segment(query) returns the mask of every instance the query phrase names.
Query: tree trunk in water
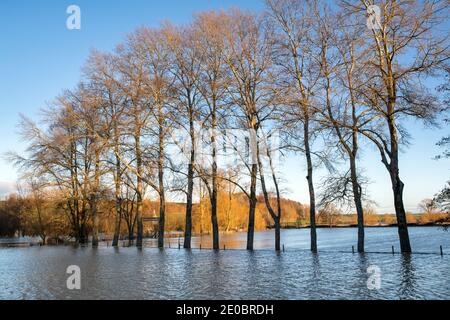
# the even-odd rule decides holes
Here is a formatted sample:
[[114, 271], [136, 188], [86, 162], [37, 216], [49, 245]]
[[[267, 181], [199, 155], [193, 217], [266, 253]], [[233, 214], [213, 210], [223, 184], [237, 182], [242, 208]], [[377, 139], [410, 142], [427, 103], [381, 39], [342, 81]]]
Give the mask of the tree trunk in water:
[[164, 248], [164, 244], [165, 226], [165, 193], [163, 190], [160, 196], [160, 210], [159, 214], [160, 214], [159, 220], [159, 224], [158, 243], [158, 247], [160, 248]]
[[309, 120], [308, 115], [305, 116], [304, 133], [305, 154], [307, 161], [307, 168], [308, 174], [307, 178], [309, 191], [310, 203], [310, 226], [311, 248], [311, 252], [317, 252], [317, 239], [316, 224], [316, 220], [315, 213], [316, 215], [315, 202], [315, 193], [313, 181], [313, 168], [310, 148], [309, 137]]
[[165, 225], [165, 196], [164, 179], [163, 164], [161, 159], [160, 157], [159, 170], [159, 208], [160, 206], [159, 215], [159, 222], [158, 243], [158, 247], [160, 248], [164, 248]]
[[192, 208], [194, 183], [193, 178], [194, 173], [193, 170], [193, 164], [189, 164], [188, 173], [188, 190], [187, 194], [186, 213], [185, 229], [184, 244], [184, 248], [187, 249], [191, 249], [192, 226]]
[[256, 143], [256, 154], [259, 170], [261, 185], [267, 210], [268, 210], [270, 215], [274, 222], [275, 230], [275, 250], [280, 252], [281, 248], [280, 244], [281, 240], [280, 222], [281, 218], [281, 205], [280, 194], [278, 184], [275, 173], [272, 160], [269, 149], [267, 147], [267, 155], [270, 160], [270, 165], [272, 173], [272, 178], [276, 189], [277, 201], [277, 213], [275, 213], [270, 201], [269, 195], [266, 186], [264, 171], [260, 155], [259, 140]]
[[164, 121], [164, 117], [161, 108], [159, 110], [159, 148], [158, 171], [159, 193], [160, 206], [159, 219], [158, 248], [164, 248], [165, 224], [165, 197], [164, 174], [164, 157], [165, 153], [164, 146], [164, 129], [163, 125]]
[[96, 195], [92, 195], [91, 201], [93, 222], [93, 227], [92, 246], [94, 247], [98, 247], [99, 242], [98, 237], [98, 226], [99, 222], [98, 217], [97, 199]]
[[134, 232], [133, 228], [130, 227], [128, 231], [128, 245], [131, 246], [132, 244], [133, 239], [134, 241]]
[[247, 250], [253, 250], [254, 246], [253, 244], [254, 242], [254, 235], [255, 219], [256, 201], [257, 203], [256, 196], [256, 187], [257, 173], [258, 167], [257, 169], [257, 164], [252, 164], [251, 177], [251, 189], [249, 203], [249, 219], [248, 223], [247, 244]]
[[113, 240], [112, 245], [113, 247], [117, 247], [119, 243], [120, 232], [121, 226], [121, 200], [120, 198], [116, 198], [116, 211], [115, 224], [115, 228]]
[[217, 124], [215, 103], [212, 114], [212, 135], [211, 139], [212, 145], [212, 156], [213, 160], [212, 167], [212, 184], [211, 207], [211, 215], [213, 238], [213, 250], [219, 250], [219, 230], [217, 216], [217, 192], [218, 194], [217, 187], [217, 157], [216, 152], [217, 154], [216, 139], [216, 128]]
[[407, 223], [406, 213], [404, 208], [403, 197], [403, 193], [404, 185], [399, 176], [398, 171], [396, 171], [391, 178], [392, 180], [392, 184], [394, 196], [394, 202], [397, 220], [398, 226], [398, 232], [400, 241], [401, 253], [411, 253], [411, 248], [408, 230]]
[[[141, 133], [139, 128], [135, 131], [136, 155], [136, 161], [137, 179], [137, 183], [136, 198], [137, 196], [136, 211], [137, 233], [136, 246], [141, 249], [143, 245], [143, 227], [142, 212], [143, 190], [143, 183], [141, 175], [142, 173], [142, 154], [140, 140]], [[136, 123], [140, 123], [137, 120]]]
[[112, 245], [114, 247], [118, 247], [119, 243], [120, 232], [121, 226], [122, 207], [121, 190], [121, 186], [120, 182], [121, 178], [121, 161], [118, 155], [119, 153], [119, 145], [117, 129], [117, 125], [115, 122], [115, 151], [116, 155], [115, 174], [115, 197], [116, 201], [115, 206], [116, 213], [115, 222], [115, 228], [113, 240]]
[[194, 180], [194, 174], [195, 152], [195, 144], [196, 142], [195, 137], [194, 116], [191, 102], [189, 99], [189, 106], [188, 110], [189, 116], [189, 131], [191, 142], [190, 158], [190, 162], [188, 168], [188, 187], [187, 196], [186, 213], [185, 230], [184, 249], [191, 249], [192, 225], [192, 212], [193, 202]]
[[98, 236], [99, 226], [98, 207], [98, 203], [100, 184], [100, 149], [96, 146], [95, 155], [95, 168], [94, 189], [91, 198], [91, 205], [93, 220], [93, 233], [92, 246], [97, 248], [99, 243]]
[[281, 224], [279, 219], [275, 219], [275, 249], [276, 251], [280, 251], [281, 249]]
[[354, 157], [350, 157], [351, 169], [351, 178], [354, 197], [355, 208], [357, 212], [358, 236], [358, 242], [357, 249], [359, 253], [363, 253], [365, 251], [364, 244], [365, 240], [364, 221], [364, 214], [361, 197], [361, 187], [358, 182], [357, 176], [356, 165], [356, 161]]
[[213, 249], [215, 250], [219, 250], [219, 232], [217, 216], [217, 196], [216, 192], [218, 191], [213, 191], [213, 194], [211, 198], [211, 219], [212, 223], [213, 239]]
[[87, 244], [88, 242], [88, 237], [86, 227], [83, 223], [79, 228], [79, 234], [78, 236], [80, 245], [81, 244]]
[[401, 251], [403, 253], [411, 253], [411, 248], [407, 224], [406, 214], [403, 201], [403, 195], [404, 185], [400, 178], [399, 171], [399, 158], [398, 137], [397, 130], [393, 113], [395, 104], [395, 100], [392, 96], [389, 101], [388, 110], [391, 115], [387, 118], [391, 141], [390, 162], [388, 168], [390, 174], [394, 198], [394, 203], [396, 214]]
[[[71, 226], [73, 234], [72, 234], [75, 238], [76, 243], [80, 243], [80, 232], [79, 225], [75, 220], [75, 216], [73, 219], [72, 226]], [[71, 210], [72, 212], [72, 209]], [[73, 215], [74, 217], [74, 214]]]
[[142, 248], [143, 244], [143, 229], [142, 210], [142, 199], [141, 192], [138, 192], [137, 198], [136, 211], [137, 231], [136, 245], [138, 248]]

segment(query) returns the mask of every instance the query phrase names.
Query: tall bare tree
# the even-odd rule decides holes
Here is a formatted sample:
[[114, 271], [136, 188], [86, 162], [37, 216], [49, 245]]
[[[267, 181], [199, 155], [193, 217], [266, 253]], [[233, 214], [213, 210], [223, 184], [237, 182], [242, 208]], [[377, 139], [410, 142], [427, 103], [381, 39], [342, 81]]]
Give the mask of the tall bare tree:
[[271, 43], [272, 39], [267, 31], [264, 21], [261, 16], [241, 12], [235, 9], [230, 14], [230, 23], [226, 35], [226, 44], [228, 48], [226, 58], [226, 62], [232, 76], [232, 80], [230, 84], [230, 94], [233, 104], [238, 107], [237, 122], [238, 127], [247, 130], [251, 151], [250, 160], [246, 165], [250, 173], [249, 214], [247, 245], [247, 250], [253, 250], [254, 238], [255, 212], [257, 201], [257, 191], [258, 163], [256, 153], [256, 148], [258, 133], [262, 123], [272, 113], [272, 96], [267, 92], [272, 92], [266, 87], [267, 79], [271, 77], [270, 72], [272, 65], [272, 56]]
[[[178, 110], [185, 116], [179, 121], [179, 125], [186, 131], [189, 138], [190, 145], [188, 149], [187, 189], [186, 214], [184, 244], [184, 248], [191, 248], [192, 225], [193, 200], [195, 173], [196, 149], [198, 144], [196, 124], [199, 120], [201, 94], [198, 87], [198, 83], [201, 71], [201, 61], [198, 43], [199, 39], [195, 37], [194, 31], [190, 27], [179, 28], [169, 25], [165, 26], [166, 32], [171, 35], [167, 39], [169, 48], [172, 52], [172, 71], [176, 79], [175, 86], [177, 88]], [[218, 241], [218, 230], [213, 227], [215, 238]], [[214, 244], [218, 249], [218, 242]]]
[[158, 247], [164, 248], [166, 201], [166, 190], [165, 175], [167, 152], [166, 154], [167, 138], [174, 122], [174, 114], [173, 109], [170, 104], [172, 103], [175, 90], [173, 84], [174, 80], [171, 74], [170, 48], [167, 44], [170, 40], [171, 35], [167, 29], [160, 30], [148, 29], [141, 29], [139, 32], [140, 45], [143, 46], [147, 56], [147, 69], [148, 75], [147, 90], [148, 100], [150, 101], [149, 112], [152, 116], [147, 130], [150, 136], [154, 138], [156, 148], [150, 148], [149, 151], [150, 158], [147, 165], [154, 166], [157, 173], [157, 183], [147, 182], [154, 190], [158, 194], [159, 202], [159, 216]]
[[222, 125], [226, 124], [225, 117], [223, 113], [225, 107], [227, 90], [229, 86], [229, 74], [226, 69], [225, 59], [226, 55], [225, 40], [224, 36], [228, 23], [228, 16], [223, 12], [218, 13], [212, 12], [207, 12], [197, 16], [193, 26], [194, 30], [194, 35], [198, 40], [197, 44], [199, 52], [204, 52], [201, 56], [201, 71], [198, 84], [198, 87], [206, 106], [203, 117], [203, 127], [209, 129], [211, 152], [210, 170], [208, 169], [200, 175], [205, 183], [209, 193], [211, 205], [211, 221], [213, 229], [213, 248], [219, 249], [219, 228], [217, 219], [218, 197], [218, 186], [219, 182], [218, 171], [218, 155], [219, 151], [218, 142], [218, 130], [225, 129]]
[[286, 105], [291, 106], [287, 113], [293, 116], [294, 120], [300, 122], [303, 130], [303, 151], [305, 155], [307, 167], [307, 178], [309, 191], [310, 205], [311, 251], [317, 252], [316, 213], [316, 200], [313, 176], [314, 168], [312, 146], [312, 124], [315, 112], [312, 99], [317, 81], [318, 75], [313, 73], [314, 54], [311, 48], [312, 27], [314, 23], [315, 2], [305, 2], [293, 0], [266, 0], [268, 17], [274, 22], [276, 33], [275, 54], [277, 63], [287, 78], [284, 85], [292, 86], [292, 101]]
[[140, 45], [138, 35], [131, 34], [126, 45], [119, 46], [117, 52], [118, 58], [118, 70], [120, 77], [118, 83], [123, 93], [127, 98], [127, 133], [133, 140], [134, 157], [132, 166], [122, 161], [136, 176], [136, 210], [137, 232], [136, 247], [141, 248], [143, 244], [143, 228], [142, 207], [144, 196], [144, 183], [145, 172], [144, 164], [143, 135], [150, 116], [148, 96], [146, 95], [148, 75], [146, 71], [146, 52], [144, 47]]
[[[362, 27], [348, 27], [351, 23], [347, 17], [343, 17], [325, 5], [324, 7], [317, 7], [315, 12], [317, 24], [315, 33], [316, 37], [315, 43], [321, 53], [316, 57], [319, 71], [323, 99], [321, 103], [324, 107], [321, 112], [324, 121], [320, 121], [323, 126], [332, 128], [339, 143], [349, 161], [349, 180], [346, 175], [334, 180], [336, 182], [341, 179], [338, 183], [330, 183], [328, 190], [334, 194], [325, 196], [329, 199], [336, 199], [340, 196], [352, 200], [357, 213], [358, 227], [358, 252], [364, 252], [364, 216], [362, 200], [363, 192], [359, 179], [357, 167], [357, 160], [359, 148], [359, 129], [371, 121], [365, 116], [368, 111], [364, 106], [359, 103], [359, 91], [364, 80], [361, 74], [365, 51], [361, 43], [365, 43], [362, 35]], [[346, 183], [351, 183], [352, 196], [347, 195]], [[337, 185], [340, 190], [333, 190]]]
[[[370, 74], [372, 80], [364, 90], [366, 103], [372, 107], [374, 116], [378, 117], [379, 125], [375, 128], [366, 128], [361, 130], [362, 134], [375, 144], [380, 153], [382, 161], [391, 178], [401, 251], [406, 253], [411, 252], [411, 248], [403, 199], [404, 184], [400, 177], [399, 160], [401, 140], [407, 137], [406, 130], [400, 126], [400, 119], [407, 117], [421, 119], [432, 124], [439, 108], [436, 97], [423, 84], [421, 78], [433, 72], [449, 59], [448, 42], [448, 34], [440, 32], [439, 25], [443, 23], [448, 9], [448, 1], [428, 1], [381, 1], [378, 5], [380, 17], [372, 16], [372, 27], [366, 29], [366, 34], [371, 40], [368, 46], [371, 53], [366, 65], [366, 74]], [[361, 17], [361, 23], [366, 24], [367, 13], [373, 14], [372, 6], [376, 4], [372, 1], [362, 0], [356, 4], [343, 1], [344, 8], [352, 14]]]

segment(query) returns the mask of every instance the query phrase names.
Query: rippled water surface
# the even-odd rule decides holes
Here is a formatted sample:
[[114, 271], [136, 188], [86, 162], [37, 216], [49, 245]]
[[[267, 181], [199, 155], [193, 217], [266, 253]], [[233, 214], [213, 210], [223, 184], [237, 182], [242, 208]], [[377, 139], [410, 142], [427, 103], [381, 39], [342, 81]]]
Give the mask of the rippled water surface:
[[[64, 247], [37, 247], [0, 249], [0, 299], [450, 299], [450, 255], [438, 255], [440, 245], [450, 250], [450, 234], [436, 228], [411, 228], [411, 238], [414, 250], [430, 254], [401, 255], [389, 253], [392, 245], [397, 246], [396, 230], [392, 228], [369, 229], [367, 233], [367, 251], [387, 253], [351, 254], [351, 248], [356, 239], [354, 229], [319, 230], [319, 253], [314, 255], [308, 251], [308, 230], [285, 230], [282, 237], [287, 252], [278, 254], [268, 248], [272, 247], [271, 232], [258, 233], [256, 245], [261, 249], [251, 253], [244, 250], [229, 250], [217, 252], [196, 249], [189, 251], [174, 249], [167, 250], [101, 247], [97, 249]], [[78, 265], [81, 269], [82, 288], [79, 292], [66, 289], [66, 268], [70, 265]], [[377, 265], [381, 271], [381, 289], [369, 290], [367, 286], [367, 267]], [[240, 247], [243, 241], [245, 247], [245, 233], [223, 236], [228, 247]], [[208, 242], [208, 238], [202, 238], [204, 248]]]

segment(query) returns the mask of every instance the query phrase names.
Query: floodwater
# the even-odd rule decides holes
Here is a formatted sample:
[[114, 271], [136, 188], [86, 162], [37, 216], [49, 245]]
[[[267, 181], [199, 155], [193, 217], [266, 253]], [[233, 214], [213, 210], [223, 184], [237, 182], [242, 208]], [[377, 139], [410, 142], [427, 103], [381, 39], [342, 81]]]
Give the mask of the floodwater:
[[[307, 250], [309, 246], [309, 230], [283, 230], [282, 241], [285, 245], [285, 252], [277, 253], [272, 250], [273, 242], [273, 232], [261, 232], [256, 235], [254, 252], [244, 251], [246, 234], [235, 234], [221, 235], [227, 250], [215, 252], [210, 250], [178, 250], [178, 239], [171, 239], [171, 249], [162, 250], [148, 247], [141, 250], [134, 248], [112, 248], [105, 245], [97, 249], [65, 246], [54, 247], [0, 248], [0, 299], [255, 299], [450, 299], [450, 254], [450, 234], [434, 227], [410, 227], [410, 235], [414, 252], [420, 253], [410, 255], [392, 254], [392, 246], [398, 251], [397, 232], [395, 228], [368, 228], [366, 233], [368, 254], [352, 254], [351, 246], [356, 244], [356, 229], [318, 229], [319, 253], [313, 254]], [[66, 272], [67, 266], [78, 265], [81, 271], [81, 290], [68, 290], [66, 283], [69, 276]], [[206, 248], [210, 242], [208, 237], [194, 239], [194, 247]], [[442, 244], [445, 256], [439, 255], [439, 248]], [[367, 269], [380, 271], [376, 275]], [[374, 282], [374, 275], [380, 280]]]

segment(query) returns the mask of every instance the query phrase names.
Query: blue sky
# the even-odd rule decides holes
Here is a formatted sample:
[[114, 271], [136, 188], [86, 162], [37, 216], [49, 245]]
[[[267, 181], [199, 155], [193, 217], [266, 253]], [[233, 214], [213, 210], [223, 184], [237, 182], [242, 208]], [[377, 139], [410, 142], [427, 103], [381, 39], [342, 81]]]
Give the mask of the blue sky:
[[[75, 86], [80, 77], [80, 70], [89, 53], [90, 49], [111, 50], [124, 39], [125, 35], [142, 25], [155, 26], [166, 19], [176, 23], [184, 23], [189, 21], [193, 13], [204, 10], [237, 7], [257, 10], [263, 8], [263, 2], [259, 0], [128, 0], [40, 0], [1, 0], [0, 8], [0, 154], [11, 150], [22, 151], [24, 144], [17, 135], [17, 125], [19, 112], [36, 119], [41, 109], [65, 88], [71, 88]], [[426, 130], [418, 123], [410, 123], [408, 126], [413, 138], [412, 144], [401, 156], [401, 173], [406, 184], [405, 195], [405, 202], [407, 209], [414, 210], [421, 199], [431, 197], [442, 188], [450, 177], [449, 159], [437, 162], [431, 158], [440, 152], [435, 143], [449, 130]], [[392, 197], [388, 175], [381, 163], [378, 155], [371, 146], [365, 148], [360, 164], [372, 182], [368, 190], [382, 212], [392, 210]], [[300, 157], [290, 157], [286, 162], [284, 171], [285, 187], [290, 191], [289, 198], [304, 202], [308, 199], [304, 168], [304, 160]], [[14, 186], [17, 174], [10, 164], [0, 161], [0, 195], [10, 191]], [[79, 5], [82, 13], [82, 30], [67, 30], [66, 25], [66, 8], [72, 4]]]

